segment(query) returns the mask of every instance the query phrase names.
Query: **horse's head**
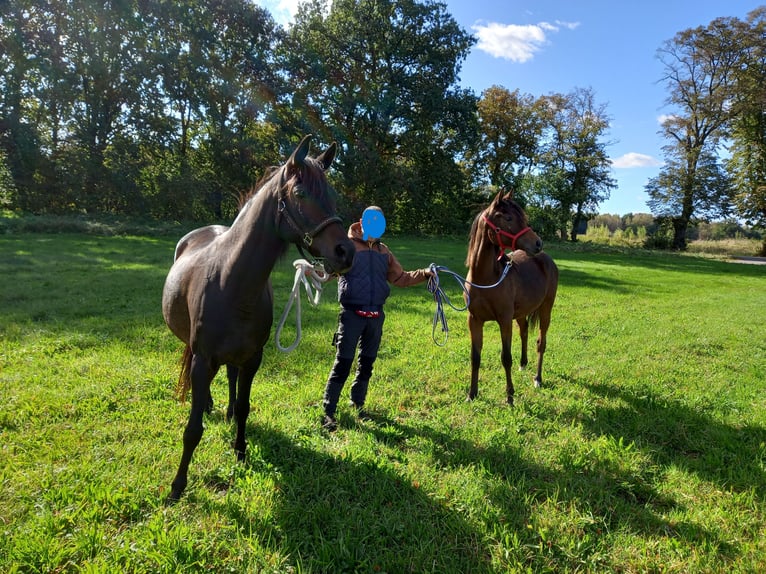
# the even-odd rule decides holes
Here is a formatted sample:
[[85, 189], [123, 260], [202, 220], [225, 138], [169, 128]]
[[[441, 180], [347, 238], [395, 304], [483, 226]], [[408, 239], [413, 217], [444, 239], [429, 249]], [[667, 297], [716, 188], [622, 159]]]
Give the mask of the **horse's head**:
[[504, 194], [500, 191], [483, 213], [482, 217], [486, 225], [489, 238], [491, 242], [499, 247], [501, 254], [507, 249], [513, 250], [520, 249], [524, 250], [528, 255], [533, 256], [542, 251], [543, 243], [539, 236], [529, 227], [526, 213], [513, 199], [512, 193]]
[[327, 180], [325, 173], [334, 160], [337, 147], [334, 142], [323, 152], [315, 158], [308, 157], [309, 144], [312, 136], [307, 134], [296, 148], [283, 168], [284, 172], [283, 179], [285, 183], [280, 192], [280, 230], [286, 239], [307, 250], [315, 257], [322, 258], [326, 271], [330, 273], [342, 273], [350, 269], [355, 251], [352, 241], [348, 237], [341, 220], [336, 214], [336, 193]]

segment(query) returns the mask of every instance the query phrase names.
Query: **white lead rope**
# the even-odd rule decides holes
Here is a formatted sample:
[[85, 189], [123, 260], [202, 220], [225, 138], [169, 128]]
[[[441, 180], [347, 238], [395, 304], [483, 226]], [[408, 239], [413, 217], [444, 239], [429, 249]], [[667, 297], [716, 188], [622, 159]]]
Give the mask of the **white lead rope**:
[[[276, 347], [282, 352], [289, 353], [297, 347], [301, 339], [302, 334], [301, 321], [301, 304], [300, 291], [301, 283], [305, 288], [309, 303], [313, 306], [317, 306], [320, 300], [323, 284], [328, 281], [332, 276], [325, 271], [322, 263], [313, 264], [304, 259], [298, 259], [292, 262], [296, 272], [292, 290], [286, 306], [277, 326], [275, 334]], [[292, 344], [287, 347], [281, 345], [280, 336], [288, 315], [294, 303], [296, 304], [296, 337]]]

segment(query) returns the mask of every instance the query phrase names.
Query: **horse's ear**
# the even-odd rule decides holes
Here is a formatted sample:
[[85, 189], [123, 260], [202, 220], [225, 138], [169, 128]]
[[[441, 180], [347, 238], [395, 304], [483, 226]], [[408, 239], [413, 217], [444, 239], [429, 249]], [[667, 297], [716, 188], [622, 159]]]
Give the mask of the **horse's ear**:
[[513, 200], [514, 198], [514, 191], [512, 187], [504, 196], [503, 199], [509, 200]]
[[308, 154], [312, 134], [307, 134], [301, 141], [288, 160], [287, 165], [291, 168], [299, 168], [304, 165], [304, 161]]
[[491, 203], [491, 205], [497, 205], [503, 198], [503, 192], [504, 191], [500, 190], [493, 199]]
[[337, 145], [334, 141], [323, 153], [319, 155], [316, 159], [320, 164], [324, 171], [328, 170], [333, 162], [336, 155], [337, 149]]

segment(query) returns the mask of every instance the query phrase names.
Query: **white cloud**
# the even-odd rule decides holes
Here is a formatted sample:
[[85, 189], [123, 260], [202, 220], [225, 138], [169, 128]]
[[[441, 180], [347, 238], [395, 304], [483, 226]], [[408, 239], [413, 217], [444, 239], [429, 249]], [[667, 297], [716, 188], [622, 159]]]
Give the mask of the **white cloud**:
[[657, 117], [657, 121], [660, 126], [664, 125], [667, 121], [674, 120], [678, 118], [679, 117], [673, 114], [663, 114]]
[[562, 27], [572, 30], [579, 26], [579, 23], [574, 23], [557, 21], [553, 24], [546, 22], [530, 25], [503, 24], [492, 22], [485, 24], [476, 24], [472, 26], [478, 39], [477, 48], [493, 56], [521, 63], [528, 61], [548, 42], [546, 34], [558, 32]]
[[662, 162], [651, 156], [634, 152], [630, 152], [611, 160], [613, 168], [622, 169], [648, 167], [658, 167], [662, 165]]

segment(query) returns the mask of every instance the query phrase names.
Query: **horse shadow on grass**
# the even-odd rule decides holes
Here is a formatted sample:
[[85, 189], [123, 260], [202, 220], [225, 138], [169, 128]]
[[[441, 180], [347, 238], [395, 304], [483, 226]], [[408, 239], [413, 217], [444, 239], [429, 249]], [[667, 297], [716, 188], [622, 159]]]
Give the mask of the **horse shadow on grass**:
[[237, 494], [237, 480], [208, 481], [206, 486], [230, 491], [215, 504], [238, 525], [241, 532], [251, 532], [268, 551], [280, 553], [302, 571], [329, 572], [417, 571], [452, 572], [491, 572], [490, 560], [479, 541], [479, 535], [465, 518], [434, 500], [419, 486], [397, 472], [390, 461], [378, 458], [351, 459], [320, 452], [272, 427], [254, 422], [247, 424], [248, 457], [244, 465], [237, 465], [245, 480], [274, 480], [273, 501], [265, 505], [255, 505]]
[[[546, 466], [524, 457], [518, 439], [508, 440], [516, 429], [480, 445], [434, 428], [427, 423], [411, 425], [376, 414], [372, 421], [339, 432], [367, 432], [383, 451], [388, 447], [429, 457], [434, 467], [485, 474], [490, 478], [470, 485], [487, 503], [488, 510], [478, 515], [469, 515], [450, 502], [451, 497], [461, 498], [461, 493], [432, 492], [408, 478], [397, 463], [384, 455], [357, 460], [321, 453], [282, 432], [258, 423], [248, 425], [249, 453], [245, 471], [263, 472], [274, 479], [278, 500], [266, 515], [235, 502], [237, 497], [225, 497], [226, 513], [245, 531], [256, 533], [264, 544], [299, 560], [308, 571], [399, 571], [492, 572], [498, 544], [532, 567], [555, 564], [565, 570], [597, 556], [604, 551], [600, 539], [605, 532], [619, 528], [650, 538], [677, 537], [718, 547], [720, 556], [733, 556], [733, 548], [704, 527], [693, 523], [671, 523], [660, 515], [681, 505], [659, 493], [647, 477], [625, 469], [607, 457], [589, 461], [587, 471], [566, 465]], [[558, 526], [564, 531], [577, 530], [581, 541], [575, 561], [567, 548], [559, 547], [556, 535], [537, 528], [535, 507], [549, 502], [560, 508], [577, 508], [580, 516], [590, 519]], [[341, 418], [341, 427], [358, 424]]]
[[[557, 563], [562, 570], [574, 568], [576, 564], [563, 548], [551, 547], [551, 533], [538, 532], [534, 526], [533, 507], [550, 502], [562, 508], [577, 508], [582, 519], [572, 518], [572, 523], [558, 526], [564, 531], [578, 530], [581, 544], [577, 552], [579, 561], [595, 558], [603, 550], [598, 539], [606, 532], [622, 528], [646, 538], [681, 537], [696, 543], [703, 542], [718, 548], [721, 556], [733, 556], [734, 548], [700, 524], [671, 522], [662, 517], [663, 513], [682, 507], [679, 503], [659, 493], [648, 476], [624, 468], [609, 457], [594, 457], [579, 464], [568, 464], [565, 460], [555, 467], [540, 464], [523, 457], [518, 438], [501, 435], [486, 445], [478, 445], [423, 425], [415, 427], [394, 423], [398, 432], [393, 433], [385, 426], [373, 431], [377, 439], [384, 442], [398, 441], [404, 442], [416, 436], [428, 443], [435, 466], [459, 467], [472, 466], [479, 467], [494, 479], [485, 495], [498, 510], [502, 528], [514, 531], [526, 547], [548, 547], [547, 559]], [[537, 416], [553, 420], [556, 414], [537, 411]], [[497, 525], [486, 525], [489, 531], [496, 529]]]

